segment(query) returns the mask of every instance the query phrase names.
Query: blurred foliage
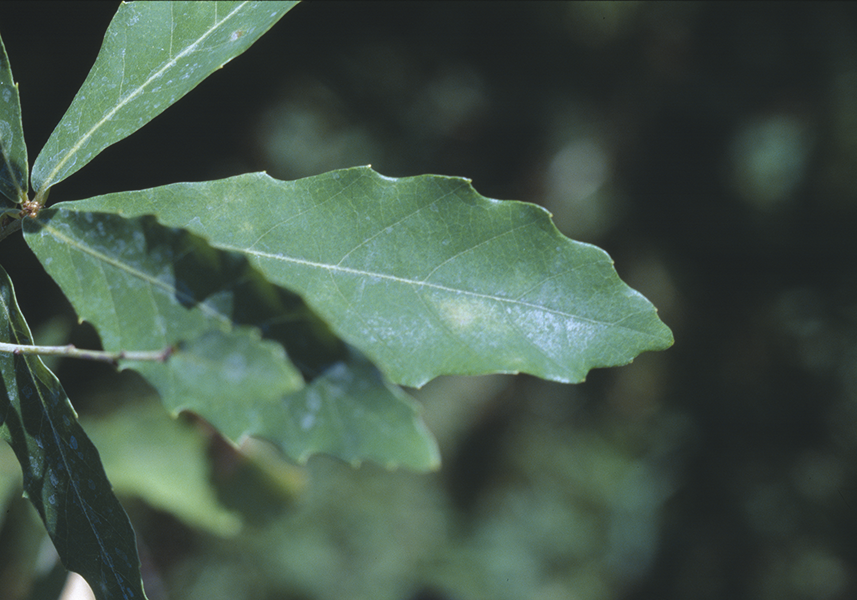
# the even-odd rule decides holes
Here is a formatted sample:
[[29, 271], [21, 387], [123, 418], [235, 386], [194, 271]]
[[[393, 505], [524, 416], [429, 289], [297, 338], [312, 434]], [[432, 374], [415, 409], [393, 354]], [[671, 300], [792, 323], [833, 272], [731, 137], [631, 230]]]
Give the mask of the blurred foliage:
[[[444, 466], [436, 477], [352, 467], [323, 458], [311, 460], [301, 475], [307, 487], [281, 495], [282, 509], [224, 539], [141, 501], [129, 505], [142, 543], [150, 598], [335, 599], [619, 598], [846, 599], [857, 594], [857, 285], [851, 268], [857, 255], [857, 9], [850, 4], [658, 3], [325, 3], [300, 5], [247, 53], [132, 138], [115, 146], [58, 188], [52, 201], [263, 169], [283, 180], [364, 163], [392, 176], [436, 173], [467, 176], [483, 195], [540, 202], [552, 211], [562, 232], [609, 250], [623, 278], [653, 301], [678, 341], [669, 352], [642, 356], [629, 367], [595, 372], [580, 386], [559, 386], [522, 376], [438, 380], [420, 392], [429, 425], [440, 439]], [[42, 145], [90, 67], [115, 6], [104, 3], [0, 5], [0, 29], [21, 86], [24, 124], [32, 152]], [[0, 260], [17, 283], [22, 308], [32, 324], [74, 320], [56, 290], [11, 237], [0, 246]], [[61, 363], [57, 372], [80, 411], [91, 419], [130, 416], [136, 392], [108, 400], [96, 390], [129, 385], [99, 366]], [[7, 518], [0, 540], [6, 566], [14, 532]], [[94, 345], [91, 329], [77, 326], [71, 340], [82, 346]], [[214, 451], [207, 455], [213, 474], [226, 469]]]

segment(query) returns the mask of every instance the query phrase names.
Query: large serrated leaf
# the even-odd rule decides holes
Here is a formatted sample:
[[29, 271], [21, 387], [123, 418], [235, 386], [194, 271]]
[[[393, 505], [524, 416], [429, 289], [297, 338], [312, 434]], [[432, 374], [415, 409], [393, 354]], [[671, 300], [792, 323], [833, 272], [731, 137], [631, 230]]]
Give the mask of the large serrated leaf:
[[69, 108], [35, 161], [32, 177], [33, 187], [40, 193], [77, 171], [108, 146], [132, 134], [186, 94], [212, 73], [248, 48], [297, 2], [202, 2], [130, 2], [121, 4], [106, 33], [103, 45], [93, 67]]
[[14, 83], [9, 60], [2, 40], [0, 40], [0, 193], [14, 203], [19, 203], [26, 199], [28, 188], [28, 175], [27, 152], [23, 134], [20, 101], [17, 84]]
[[[439, 460], [436, 443], [426, 430], [414, 401], [385, 383], [375, 369], [344, 349], [297, 297], [269, 284], [238, 254], [214, 250], [194, 234], [158, 225], [152, 217], [126, 218], [109, 214], [72, 211], [45, 208], [37, 219], [24, 219], [25, 239], [71, 301], [79, 316], [95, 325], [107, 350], [142, 350], [178, 346], [166, 364], [123, 361], [123, 366], [134, 368], [155, 385], [169, 410], [194, 410], [235, 441], [246, 435], [258, 435], [278, 444], [298, 461], [320, 451], [351, 461], [372, 460], [388, 466], [399, 465], [421, 470], [437, 467]], [[285, 361], [284, 346], [313, 380], [303, 391], [301, 376]], [[383, 421], [385, 430], [379, 433], [376, 426]]]
[[652, 304], [620, 280], [608, 255], [601, 249], [565, 238], [554, 226], [547, 211], [532, 204], [483, 198], [464, 179], [432, 175], [397, 179], [384, 177], [367, 168], [353, 168], [283, 183], [258, 172], [213, 182], [176, 184], [147, 190], [109, 195], [61, 205], [71, 210], [109, 211], [128, 216], [153, 214], [166, 225], [185, 228], [206, 238], [213, 246], [243, 254], [271, 281], [295, 291], [347, 341], [365, 352], [395, 382], [416, 387], [439, 375], [525, 372], [561, 382], [580, 382], [591, 368], [626, 364], [643, 351], [663, 349], [672, 344], [672, 332], [659, 320]]
[[[0, 434], [12, 447], [22, 467], [25, 492], [41, 517], [63, 563], [67, 568], [80, 574], [87, 580], [99, 600], [127, 600], [144, 598], [134, 532], [106, 477], [97, 451], [77, 421], [77, 416], [59, 382], [38, 357], [0, 354]], [[0, 338], [16, 344], [32, 344], [30, 332], [18, 308], [11, 282], [0, 267]]]

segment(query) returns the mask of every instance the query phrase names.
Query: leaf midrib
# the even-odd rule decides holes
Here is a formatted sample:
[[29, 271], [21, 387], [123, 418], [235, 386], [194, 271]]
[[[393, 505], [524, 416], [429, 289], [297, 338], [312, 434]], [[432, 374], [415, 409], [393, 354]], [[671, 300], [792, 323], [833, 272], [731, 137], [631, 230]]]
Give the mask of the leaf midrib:
[[[266, 259], [343, 274], [378, 280], [388, 281], [413, 287], [427, 288], [441, 292], [489, 301], [524, 309], [535, 309], [560, 317], [588, 324], [594, 327], [618, 328], [644, 336], [652, 340], [660, 340], [662, 337], [621, 324], [637, 313], [626, 315], [617, 321], [611, 322], [580, 316], [554, 308], [521, 300], [451, 287], [422, 280], [410, 279], [386, 273], [367, 271], [339, 265], [326, 263], [219, 243], [215, 240], [208, 239], [208, 243], [214, 248], [225, 251], [234, 252], [257, 259]], [[58, 239], [86, 254], [122, 270], [151, 284], [192, 303], [206, 314], [224, 321], [229, 321], [224, 316], [192, 298], [164, 282], [77, 241], [64, 235], [59, 231], [48, 224], [40, 224]], [[555, 278], [561, 274], [552, 274]], [[585, 265], [579, 265], [574, 268], [579, 268]]]
[[[537, 309], [554, 315], [587, 323], [595, 326], [618, 327], [657, 339], [656, 336], [613, 322], [601, 321], [565, 312], [560, 310], [529, 302], [467, 290], [454, 288], [421, 280], [408, 279], [389, 274], [374, 272], [287, 256], [221, 244], [208, 240], [212, 246], [222, 250], [237, 252], [259, 258], [276, 260], [307, 267], [323, 269], [329, 271], [375, 279], [385, 280], [415, 287], [423, 287], [443, 292], [447, 292], [519, 307]], [[626, 316], [621, 320], [626, 320], [630, 316]]]

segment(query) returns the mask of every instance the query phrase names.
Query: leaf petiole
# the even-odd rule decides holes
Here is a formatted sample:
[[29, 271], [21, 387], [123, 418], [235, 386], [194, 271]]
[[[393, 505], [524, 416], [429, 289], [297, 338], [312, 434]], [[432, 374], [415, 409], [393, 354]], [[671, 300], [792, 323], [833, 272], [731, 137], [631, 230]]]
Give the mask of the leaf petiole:
[[105, 362], [116, 365], [119, 360], [165, 362], [175, 350], [172, 346], [162, 350], [154, 351], [125, 351], [113, 352], [79, 349], [72, 345], [58, 346], [41, 346], [14, 344], [0, 342], [0, 353], [59, 356]]

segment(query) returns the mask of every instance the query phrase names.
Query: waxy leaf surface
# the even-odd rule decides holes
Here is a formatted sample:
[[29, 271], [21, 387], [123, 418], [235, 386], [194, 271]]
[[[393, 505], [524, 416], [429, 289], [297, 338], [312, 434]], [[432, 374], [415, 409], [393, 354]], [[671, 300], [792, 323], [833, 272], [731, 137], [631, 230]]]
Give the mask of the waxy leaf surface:
[[20, 101], [17, 84], [13, 80], [10, 63], [2, 40], [0, 40], [0, 193], [13, 203], [20, 203], [25, 199], [28, 191], [28, 174], [27, 153], [23, 135]]
[[151, 214], [166, 225], [185, 228], [207, 239], [215, 247], [242, 254], [272, 282], [295, 291], [346, 341], [363, 351], [396, 383], [417, 387], [438, 375], [524, 372], [560, 382], [580, 382], [591, 368], [626, 364], [643, 351], [664, 349], [672, 344], [672, 332], [659, 320], [652, 304], [620, 280], [609, 257], [602, 249], [565, 238], [554, 226], [547, 211], [533, 204], [483, 198], [463, 178], [424, 176], [396, 179], [382, 176], [368, 168], [351, 168], [290, 182], [277, 181], [260, 172], [212, 182], [176, 184], [153, 189], [109, 195], [62, 205], [70, 210], [107, 211], [128, 216]]
[[[160, 225], [151, 217], [126, 218], [112, 214], [65, 210], [74, 203], [43, 210], [37, 219], [24, 219], [25, 239], [74, 306], [80, 318], [94, 324], [107, 351], [176, 349], [165, 363], [121, 361], [123, 367], [136, 369], [157, 388], [168, 410], [194, 410], [235, 442], [245, 435], [257, 435], [277, 443], [298, 461], [318, 451], [352, 461], [371, 459], [388, 466], [399, 465], [421, 470], [438, 466], [437, 446], [425, 429], [414, 402], [390, 386], [331, 335], [298, 297], [270, 284], [239, 254], [215, 249], [193, 233]], [[297, 356], [301, 369], [313, 379], [305, 391], [315, 399], [306, 404], [303, 376], [287, 357], [285, 349]], [[373, 426], [391, 413], [398, 418], [380, 435]], [[301, 431], [301, 436], [289, 437], [290, 431]]]
[[[59, 382], [36, 356], [0, 354], [0, 435], [11, 445], [22, 467], [25, 492], [42, 519], [64, 566], [85, 578], [99, 600], [138, 600], [144, 598], [134, 532], [106, 477], [97, 450], [78, 423], [76, 414]], [[30, 332], [18, 308], [11, 283], [4, 270], [0, 269], [0, 338], [16, 344], [33, 344]]]
[[132, 134], [186, 94], [212, 73], [248, 48], [297, 2], [251, 2], [189, 1], [185, 2], [133, 2], [121, 4], [105, 35], [104, 42], [94, 65], [72, 103], [36, 160], [32, 173], [33, 188], [42, 192], [77, 171], [108, 146]]

